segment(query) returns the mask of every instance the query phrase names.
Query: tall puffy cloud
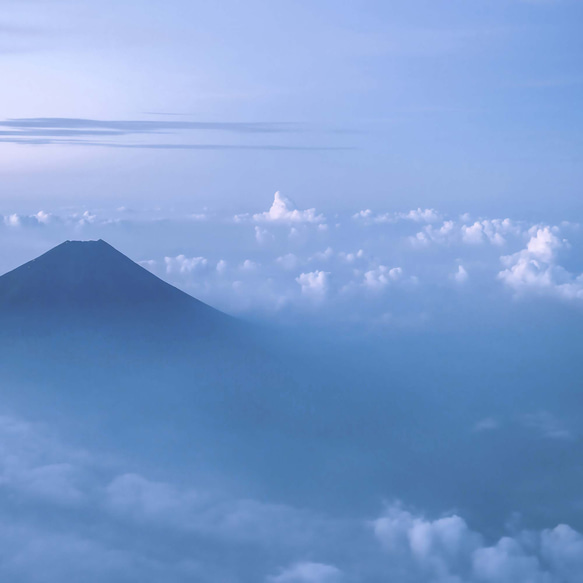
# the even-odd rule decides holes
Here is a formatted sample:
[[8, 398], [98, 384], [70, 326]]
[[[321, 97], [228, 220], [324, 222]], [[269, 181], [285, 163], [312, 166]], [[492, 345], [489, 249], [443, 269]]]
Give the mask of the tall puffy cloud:
[[325, 218], [323, 214], [317, 214], [315, 208], [302, 210], [298, 210], [292, 201], [283, 195], [279, 191], [275, 193], [273, 202], [269, 210], [265, 212], [253, 215], [253, 220], [257, 222], [301, 223], [325, 223]]
[[558, 238], [558, 229], [545, 226], [532, 228], [530, 232], [530, 238], [525, 248], [511, 255], [504, 256], [500, 259], [506, 268], [498, 273], [498, 278], [506, 285], [518, 294], [533, 293], [552, 295], [568, 300], [577, 299], [583, 299], [583, 274], [575, 276], [556, 263], [558, 251], [568, 246], [566, 240]]

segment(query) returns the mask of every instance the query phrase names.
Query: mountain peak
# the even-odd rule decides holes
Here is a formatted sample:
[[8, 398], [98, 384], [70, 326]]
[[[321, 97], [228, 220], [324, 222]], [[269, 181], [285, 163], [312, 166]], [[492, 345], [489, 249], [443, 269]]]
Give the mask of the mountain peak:
[[18, 307], [27, 308], [91, 308], [116, 307], [125, 309], [146, 304], [158, 307], [170, 305], [177, 307], [181, 305], [194, 303], [207, 310], [213, 310], [209, 307], [160, 279], [130, 259], [102, 239], [89, 241], [66, 241], [33, 260], [0, 277], [0, 308], [14, 309]]

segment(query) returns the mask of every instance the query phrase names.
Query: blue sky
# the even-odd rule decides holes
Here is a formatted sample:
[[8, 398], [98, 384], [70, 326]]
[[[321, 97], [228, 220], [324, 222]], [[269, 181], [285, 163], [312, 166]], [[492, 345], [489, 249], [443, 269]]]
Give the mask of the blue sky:
[[[201, 300], [267, 330], [300, 398], [285, 385], [259, 394], [271, 416], [256, 427], [243, 408], [204, 399], [186, 431], [171, 407], [192, 397], [171, 365], [156, 368], [156, 357], [135, 362], [100, 386], [109, 371], [25, 360], [22, 377], [4, 375], [0, 429], [0, 575], [14, 583], [57, 583], [68, 577], [90, 582], [353, 583], [578, 583], [583, 579], [580, 360], [583, 299], [582, 178], [583, 4], [577, 0], [240, 1], [125, 0], [0, 0], [0, 274], [12, 269], [68, 239], [104, 239], [151, 272]], [[166, 401], [151, 419], [160, 436], [143, 420], [161, 377]]]
[[[497, 214], [521, 211], [530, 218], [579, 210], [581, 111], [580, 34], [581, 4], [567, 1], [427, 2], [224, 2], [218, 5], [201, 2], [3, 2], [0, 64], [4, 88], [0, 101], [4, 119], [57, 118], [158, 122], [208, 122], [234, 125], [221, 129], [143, 129], [128, 135], [59, 135], [59, 124], [23, 135], [5, 134], [1, 162], [4, 196], [14, 210], [31, 200], [94, 201], [121, 197], [136, 201], [166, 200], [186, 205], [213, 204], [220, 208], [263, 204], [264, 197], [278, 189], [288, 193], [304, 207], [351, 210], [356, 200], [368, 206], [409, 208], [447, 206], [449, 210]], [[163, 146], [206, 145], [303, 148], [299, 150], [163, 150]], [[276, 124], [256, 131], [241, 131], [242, 123]], [[65, 143], [28, 145], [11, 143], [41, 138]]]

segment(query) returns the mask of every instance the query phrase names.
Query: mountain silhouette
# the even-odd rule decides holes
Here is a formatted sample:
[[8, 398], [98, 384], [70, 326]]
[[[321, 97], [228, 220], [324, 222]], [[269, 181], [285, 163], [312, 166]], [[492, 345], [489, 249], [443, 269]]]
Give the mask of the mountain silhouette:
[[44, 307], [60, 307], [131, 306], [147, 304], [187, 306], [196, 303], [200, 310], [209, 313], [215, 310], [165, 282], [134, 262], [103, 240], [91, 241], [66, 241], [35, 259], [0, 277], [0, 306], [33, 308]]
[[63, 331], [70, 334], [72, 330], [97, 327], [116, 331], [117, 335], [157, 335], [184, 336], [228, 334], [237, 321], [163, 281], [102, 240], [92, 241], [67, 241], [0, 277], [0, 324], [14, 336]]
[[[217, 465], [251, 476], [269, 466], [269, 473], [276, 461], [266, 462], [265, 445], [287, 469], [286, 457], [278, 455], [306, 418], [311, 418], [317, 393], [311, 385], [301, 391], [288, 368], [287, 357], [274, 350], [274, 339], [268, 331], [226, 315], [163, 281], [103, 241], [67, 241], [35, 259], [0, 277], [0, 378], [5, 406], [57, 422], [67, 418], [77, 435], [106, 448], [131, 451], [133, 456], [143, 455], [143, 461], [203, 468], [198, 451], [206, 451], [211, 461], [209, 472]], [[281, 480], [290, 484], [294, 481], [281, 473]]]

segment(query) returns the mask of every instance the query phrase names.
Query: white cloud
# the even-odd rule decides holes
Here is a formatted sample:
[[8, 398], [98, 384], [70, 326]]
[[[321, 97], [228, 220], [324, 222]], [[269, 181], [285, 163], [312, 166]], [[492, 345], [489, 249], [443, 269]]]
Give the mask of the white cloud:
[[55, 216], [42, 210], [35, 214], [29, 215], [23, 215], [15, 213], [0, 218], [7, 227], [13, 227], [47, 225], [56, 220]]
[[506, 269], [498, 273], [498, 278], [518, 294], [535, 293], [553, 295], [567, 300], [578, 299], [583, 299], [583, 274], [575, 276], [556, 263], [558, 250], [566, 247], [568, 243], [557, 236], [558, 228], [545, 227], [536, 227], [530, 230], [530, 238], [525, 249], [511, 255], [501, 257], [502, 262]]
[[455, 224], [452, 220], [443, 221], [441, 227], [437, 228], [432, 225], [428, 225], [414, 236], [410, 237], [410, 241], [416, 246], [425, 246], [432, 242], [443, 243], [449, 241], [455, 233]]
[[334, 253], [332, 248], [328, 246], [324, 251], [320, 251], [315, 253], [310, 257], [309, 256], [308, 261], [327, 261], [332, 258], [332, 257]]
[[17, 214], [12, 214], [8, 216], [5, 216], [3, 220], [4, 220], [5, 225], [12, 227], [17, 227], [21, 225], [21, 217]]
[[259, 268], [259, 264], [249, 259], [247, 259], [242, 262], [240, 266], [240, 270], [250, 272], [255, 271]]
[[175, 257], [165, 257], [164, 260], [166, 267], [166, 273], [171, 274], [175, 273], [186, 274], [206, 269], [208, 262], [206, 258], [202, 257], [193, 257], [189, 258], [182, 254]]
[[364, 250], [360, 249], [356, 252], [350, 253], [343, 252], [339, 252], [338, 255], [340, 259], [348, 263], [354, 263], [357, 259], [361, 259], [365, 257]]
[[505, 235], [509, 234], [520, 235], [520, 228], [515, 225], [509, 218], [505, 219], [498, 219], [477, 221], [470, 225], [462, 225], [461, 228], [462, 241], [471, 244], [480, 244], [487, 241], [494, 245], [501, 246], [506, 243]]
[[279, 191], [274, 194], [274, 200], [269, 210], [263, 213], [254, 214], [252, 219], [258, 222], [300, 223], [324, 223], [325, 219], [324, 215], [316, 213], [314, 208], [303, 210], [298, 210], [290, 199], [284, 196]]
[[459, 224], [452, 220], [445, 220], [439, 228], [431, 224], [426, 226], [410, 239], [416, 245], [427, 245], [431, 243], [445, 244], [456, 243], [462, 243], [470, 245], [480, 245], [486, 243], [497, 246], [505, 245], [508, 236], [519, 237], [523, 234], [521, 227], [510, 219], [487, 219], [476, 221], [471, 224]]
[[329, 285], [329, 273], [322, 271], [313, 271], [315, 272], [303, 273], [296, 278], [296, 282], [301, 286], [301, 291], [304, 295], [319, 299], [323, 298], [327, 294]]
[[377, 291], [383, 289], [391, 283], [400, 279], [402, 275], [402, 268], [399, 267], [391, 268], [381, 265], [376, 268], [365, 272], [364, 277], [363, 285], [369, 289]]
[[369, 209], [362, 210], [352, 216], [352, 218], [367, 224], [397, 223], [399, 221], [406, 220], [421, 223], [434, 223], [442, 220], [442, 216], [434, 209], [424, 209], [418, 208], [405, 212], [397, 212], [376, 214]]

